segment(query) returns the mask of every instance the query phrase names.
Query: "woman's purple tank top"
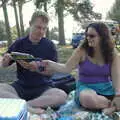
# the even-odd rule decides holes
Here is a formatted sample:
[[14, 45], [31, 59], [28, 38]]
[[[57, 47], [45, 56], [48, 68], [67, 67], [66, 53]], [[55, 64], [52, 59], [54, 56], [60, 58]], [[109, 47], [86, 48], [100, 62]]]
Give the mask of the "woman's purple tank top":
[[110, 65], [108, 64], [100, 65], [102, 66], [92, 63], [88, 58], [87, 56], [84, 62], [83, 60], [83, 62], [79, 64], [79, 79], [81, 82], [88, 83], [98, 83], [107, 82], [111, 81], [110, 72]]

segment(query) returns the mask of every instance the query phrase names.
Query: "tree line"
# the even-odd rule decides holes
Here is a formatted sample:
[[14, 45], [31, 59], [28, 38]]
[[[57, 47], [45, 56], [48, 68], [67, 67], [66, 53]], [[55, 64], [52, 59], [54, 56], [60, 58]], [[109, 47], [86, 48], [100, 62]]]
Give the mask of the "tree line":
[[[93, 11], [93, 4], [89, 1], [91, 0], [0, 0], [0, 6], [3, 10], [5, 21], [5, 31], [7, 34], [6, 38], [8, 41], [8, 46], [11, 45], [12, 41], [11, 31], [8, 15], [8, 11], [7, 11], [8, 6], [12, 6], [14, 9], [15, 20], [16, 22], [17, 37], [20, 37], [25, 35], [24, 22], [23, 13], [23, 8], [24, 4], [26, 4], [31, 1], [34, 5], [35, 5], [36, 9], [44, 10], [45, 12], [49, 13], [49, 9], [54, 9], [56, 15], [58, 20], [58, 40], [60, 45], [65, 45], [66, 43], [65, 39], [64, 24], [64, 17], [67, 15], [71, 14], [74, 19], [75, 20], [81, 22], [81, 23], [85, 21], [86, 20], [99, 19], [102, 17], [100, 13], [97, 13]], [[48, 28], [47, 37], [49, 38], [50, 36], [50, 32]]]

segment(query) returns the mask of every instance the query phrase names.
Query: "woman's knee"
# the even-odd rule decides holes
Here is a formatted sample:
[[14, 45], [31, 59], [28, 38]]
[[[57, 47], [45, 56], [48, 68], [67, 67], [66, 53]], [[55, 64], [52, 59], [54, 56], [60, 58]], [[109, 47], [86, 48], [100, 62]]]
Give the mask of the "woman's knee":
[[97, 108], [97, 107], [99, 103], [99, 101], [97, 101], [97, 95], [95, 94], [91, 94], [93, 93], [89, 94], [91, 93], [86, 93], [84, 94], [80, 94], [79, 100], [80, 98], [80, 103], [83, 107], [91, 109], [89, 108]]

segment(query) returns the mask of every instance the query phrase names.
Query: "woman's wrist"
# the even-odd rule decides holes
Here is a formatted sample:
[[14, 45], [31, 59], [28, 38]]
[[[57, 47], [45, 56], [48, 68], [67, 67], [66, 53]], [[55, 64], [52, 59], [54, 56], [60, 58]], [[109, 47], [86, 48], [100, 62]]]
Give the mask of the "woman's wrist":
[[116, 97], [120, 97], [120, 90], [118, 91], [116, 91], [115, 94]]

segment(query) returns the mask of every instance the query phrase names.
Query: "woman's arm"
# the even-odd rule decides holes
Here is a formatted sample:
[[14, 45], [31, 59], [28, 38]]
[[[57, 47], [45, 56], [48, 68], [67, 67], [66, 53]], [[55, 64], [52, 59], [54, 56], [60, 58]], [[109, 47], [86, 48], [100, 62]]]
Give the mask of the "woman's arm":
[[111, 68], [111, 73], [113, 85], [114, 89], [115, 87], [115, 92], [118, 93], [119, 92], [120, 94], [120, 55], [118, 54], [117, 53], [114, 57], [113, 62]]
[[111, 72], [112, 78], [113, 86], [115, 89], [115, 96], [112, 101], [111, 105], [114, 109], [116, 111], [120, 110], [120, 55], [116, 54], [113, 61], [111, 68]]
[[84, 50], [79, 47], [77, 48], [76, 48], [74, 52], [73, 51], [72, 55], [65, 64], [58, 63], [51, 61], [48, 60], [48, 67], [46, 68], [48, 71], [53, 70], [51, 71], [58, 72], [69, 73], [74, 69], [76, 68], [79, 63], [80, 63], [85, 52], [84, 51]]

